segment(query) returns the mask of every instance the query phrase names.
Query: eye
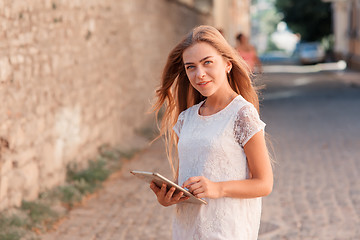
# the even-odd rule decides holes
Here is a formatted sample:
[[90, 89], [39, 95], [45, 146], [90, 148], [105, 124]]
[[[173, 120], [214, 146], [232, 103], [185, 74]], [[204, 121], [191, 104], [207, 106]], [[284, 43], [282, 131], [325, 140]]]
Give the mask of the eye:
[[211, 61], [207, 60], [209, 61], [205, 61], [204, 64], [207, 65], [211, 64], [213, 62]]
[[189, 65], [185, 67], [187, 68], [185, 69], [189, 70], [194, 68], [196, 66], [190, 65]]

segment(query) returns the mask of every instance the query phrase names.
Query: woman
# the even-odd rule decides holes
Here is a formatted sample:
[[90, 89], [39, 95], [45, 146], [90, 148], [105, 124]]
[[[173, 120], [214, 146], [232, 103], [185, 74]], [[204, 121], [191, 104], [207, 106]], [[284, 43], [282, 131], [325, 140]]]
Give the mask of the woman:
[[258, 67], [258, 71], [262, 73], [262, 65], [260, 60], [257, 55], [257, 53], [255, 47], [250, 44], [247, 37], [241, 33], [236, 36], [236, 49], [239, 55], [245, 60], [249, 67], [251, 72], [255, 72], [255, 67]]
[[[158, 99], [154, 109], [158, 111], [165, 103], [165, 111], [162, 121], [161, 133], [167, 137], [167, 144], [170, 162], [178, 184], [188, 188], [197, 198], [205, 198], [207, 205], [187, 203], [181, 193], [173, 195], [175, 188], [166, 191], [166, 185], [158, 188], [153, 182], [150, 186], [161, 205], [166, 206], [177, 204], [173, 227], [173, 239], [257, 239], [260, 222], [261, 210], [261, 197], [268, 195], [272, 191], [273, 179], [272, 170], [264, 136], [264, 130], [265, 124], [260, 120], [258, 112], [259, 106], [258, 97], [252, 85], [247, 68], [244, 62], [216, 29], [209, 26], [199, 26], [191, 31], [170, 53], [163, 72], [161, 86], [157, 91]], [[171, 152], [173, 145], [177, 146], [179, 157], [178, 161], [171, 158]]]

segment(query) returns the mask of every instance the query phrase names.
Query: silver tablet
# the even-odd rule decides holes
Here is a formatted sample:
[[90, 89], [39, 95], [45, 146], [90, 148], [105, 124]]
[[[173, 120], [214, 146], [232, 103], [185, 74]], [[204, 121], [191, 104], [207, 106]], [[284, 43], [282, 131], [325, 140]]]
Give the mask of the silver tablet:
[[151, 172], [137, 171], [131, 171], [129, 172], [141, 179], [149, 183], [154, 182], [160, 189], [162, 185], [164, 182], [167, 186], [168, 191], [171, 187], [175, 187], [175, 194], [181, 191], [182, 192], [184, 193], [184, 197], [185, 196], [191, 197], [189, 199], [184, 202], [203, 204], [207, 204], [208, 203], [204, 200], [200, 198], [195, 197], [195, 196], [185, 189], [176, 184], [158, 173]]

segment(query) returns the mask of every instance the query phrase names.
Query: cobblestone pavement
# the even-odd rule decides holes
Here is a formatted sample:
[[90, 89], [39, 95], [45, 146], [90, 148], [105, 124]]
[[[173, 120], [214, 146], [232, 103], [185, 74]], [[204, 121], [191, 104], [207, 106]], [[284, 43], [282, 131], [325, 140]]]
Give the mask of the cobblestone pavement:
[[358, 179], [360, 171], [360, 88], [354, 88], [339, 79], [339, 74], [328, 72], [313, 74], [275, 74], [264, 76], [263, 82], [269, 84], [264, 96], [262, 116], [264, 121], [268, 123], [267, 131], [271, 136], [275, 151], [277, 164], [275, 164], [275, 183], [273, 193], [264, 199], [263, 207], [262, 226], [271, 230], [266, 234], [261, 235], [260, 240], [297, 239], [342, 239], [360, 239], [360, 183]]
[[160, 139], [134, 158], [129, 163], [125, 164], [120, 174], [107, 181], [104, 188], [99, 192], [97, 197], [89, 200], [85, 206], [72, 210], [68, 219], [63, 222], [59, 227], [56, 232], [51, 232], [42, 236], [42, 240], [107, 240], [150, 239], [171, 239], [171, 226], [173, 207], [166, 208], [159, 205], [149, 186], [142, 181], [137, 179], [128, 172], [132, 170], [154, 171], [162, 173], [164, 176], [171, 177], [171, 172], [165, 155], [163, 142]]
[[[360, 88], [354, 88], [339, 80], [339, 76], [332, 73], [313, 74], [272, 74], [264, 75], [261, 81], [267, 85], [262, 104], [262, 118], [267, 124], [267, 129], [274, 147], [276, 163], [274, 167], [275, 178], [274, 189], [271, 195], [264, 198], [260, 240], [299, 239], [311, 240], [360, 239], [360, 183], [358, 179], [360, 172]], [[129, 170], [134, 169], [160, 172], [167, 176], [171, 176], [165, 155], [162, 141], [157, 141], [125, 165], [121, 173], [110, 179], [96, 197], [91, 199], [82, 207], [74, 209], [66, 220], [58, 227], [57, 231], [42, 235], [42, 240], [108, 240], [137, 239], [171, 239], [171, 217], [174, 209], [161, 207], [157, 202], [148, 185], [130, 175]]]

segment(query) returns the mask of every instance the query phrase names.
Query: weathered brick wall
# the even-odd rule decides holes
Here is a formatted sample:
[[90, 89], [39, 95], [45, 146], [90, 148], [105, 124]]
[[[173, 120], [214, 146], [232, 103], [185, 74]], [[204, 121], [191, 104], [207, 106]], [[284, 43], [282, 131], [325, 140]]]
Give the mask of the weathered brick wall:
[[148, 109], [164, 63], [168, 52], [184, 33], [195, 25], [209, 22], [209, 16], [204, 16], [173, 1], [161, 0], [36, 0], [29, 1], [16, 0], [0, 0], [0, 210], [10, 206], [18, 206], [22, 199], [30, 200], [36, 198], [39, 192], [62, 183], [65, 179], [66, 165], [72, 161], [83, 163], [96, 155], [98, 147], [103, 144], [124, 146], [134, 137], [134, 130], [149, 122], [151, 118], [145, 114]]

